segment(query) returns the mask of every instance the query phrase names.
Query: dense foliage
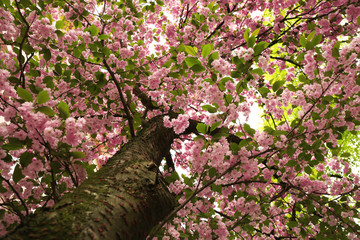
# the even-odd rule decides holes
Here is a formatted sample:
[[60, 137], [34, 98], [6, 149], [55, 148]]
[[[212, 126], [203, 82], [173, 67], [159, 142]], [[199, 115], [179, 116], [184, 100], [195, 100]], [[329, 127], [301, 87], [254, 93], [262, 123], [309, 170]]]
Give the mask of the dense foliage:
[[[31, 213], [56, 204], [65, 192], [70, 192], [88, 178], [114, 154], [136, 136], [149, 119], [162, 114], [164, 126], [173, 129], [177, 136], [160, 171], [176, 196], [180, 206], [153, 231], [152, 237], [183, 239], [359, 239], [360, 178], [352, 166], [359, 156], [348, 139], [359, 130], [360, 120], [360, 35], [360, 5], [358, 0], [181, 0], [174, 1], [116, 0], [2, 0], [0, 4], [0, 116], [4, 117], [0, 122], [0, 230], [2, 235], [13, 229]], [[248, 116], [257, 106], [263, 110], [264, 126], [257, 130], [238, 119]], [[196, 128], [188, 128], [195, 121]], [[186, 174], [177, 174], [179, 168]]]

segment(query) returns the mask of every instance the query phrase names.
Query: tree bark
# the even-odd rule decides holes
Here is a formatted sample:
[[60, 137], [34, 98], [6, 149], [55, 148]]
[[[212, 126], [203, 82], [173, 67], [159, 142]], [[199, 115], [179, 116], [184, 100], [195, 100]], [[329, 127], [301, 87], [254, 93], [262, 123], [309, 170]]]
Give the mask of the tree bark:
[[36, 213], [28, 218], [13, 232], [7, 235], [3, 239], [84, 239], [145, 239], [151, 229], [162, 219], [169, 214], [176, 204], [175, 198], [168, 190], [158, 173], [157, 167], [163, 158], [169, 151], [175, 135], [172, 129], [164, 128], [162, 117], [156, 117], [150, 121], [136, 137], [128, 143], [117, 153], [97, 172], [81, 184], [74, 192], [64, 195], [60, 202], [50, 209]]

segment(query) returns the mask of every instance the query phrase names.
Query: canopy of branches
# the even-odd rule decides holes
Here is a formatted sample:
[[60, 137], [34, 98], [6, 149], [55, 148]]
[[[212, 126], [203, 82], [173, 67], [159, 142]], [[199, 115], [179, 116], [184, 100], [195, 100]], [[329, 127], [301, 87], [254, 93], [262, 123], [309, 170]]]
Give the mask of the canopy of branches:
[[[153, 234], [163, 239], [359, 239], [360, 177], [352, 167], [358, 154], [342, 141], [356, 132], [360, 124], [360, 35], [360, 5], [358, 0], [155, 0], [2, 0], [0, 4], [0, 177], [0, 235], [13, 229], [28, 215], [39, 209], [53, 206], [65, 192], [70, 192], [88, 178], [114, 154], [136, 136], [150, 119], [162, 115], [164, 127], [173, 129], [176, 135], [167, 161], [160, 169], [180, 205], [177, 212], [163, 223], [164, 227], [156, 229]], [[257, 106], [262, 110], [263, 126], [257, 130], [240, 118], [247, 118]], [[183, 168], [184, 175], [176, 173]]]

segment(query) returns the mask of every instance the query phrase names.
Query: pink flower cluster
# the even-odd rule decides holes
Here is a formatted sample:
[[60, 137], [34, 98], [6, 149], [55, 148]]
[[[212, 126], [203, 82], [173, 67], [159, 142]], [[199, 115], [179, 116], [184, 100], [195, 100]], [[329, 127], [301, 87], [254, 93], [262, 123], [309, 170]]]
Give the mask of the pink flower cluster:
[[274, 140], [273, 141], [273, 136], [272, 136], [265, 132], [261, 132], [257, 131], [254, 136], [255, 140], [259, 145], [260, 146], [265, 147], [263, 148], [267, 148], [269, 147], [273, 144]]
[[220, 74], [225, 75], [229, 75], [231, 70], [231, 64], [222, 58], [221, 58], [214, 60], [212, 63], [213, 68], [217, 71], [219, 71]]
[[181, 114], [175, 119], [175, 118], [170, 121], [169, 118], [169, 116], [165, 116], [164, 119], [164, 126], [169, 128], [172, 127], [174, 128], [174, 132], [177, 134], [180, 134], [184, 132], [189, 125], [189, 118], [187, 115]]
[[170, 70], [166, 68], [161, 68], [156, 71], [150, 76], [149, 76], [148, 80], [149, 88], [151, 89], [155, 89], [159, 88], [160, 83], [162, 78], [166, 77]]
[[127, 48], [122, 48], [118, 51], [120, 51], [120, 54], [122, 58], [127, 59], [132, 57], [133, 55], [134, 57], [134, 52], [131, 50]]
[[66, 133], [64, 141], [65, 142], [70, 145], [74, 147], [80, 144], [83, 139], [84, 141], [85, 137], [85, 133], [82, 131], [85, 130], [86, 125], [86, 121], [84, 118], [80, 118], [76, 120], [72, 117], [70, 117], [66, 119], [65, 124]]
[[304, 69], [304, 73], [306, 73], [309, 79], [314, 79], [315, 77], [314, 71], [317, 67], [317, 63], [314, 58], [314, 53], [312, 51], [308, 51], [305, 55], [304, 59], [305, 57], [304, 63], [305, 61]]

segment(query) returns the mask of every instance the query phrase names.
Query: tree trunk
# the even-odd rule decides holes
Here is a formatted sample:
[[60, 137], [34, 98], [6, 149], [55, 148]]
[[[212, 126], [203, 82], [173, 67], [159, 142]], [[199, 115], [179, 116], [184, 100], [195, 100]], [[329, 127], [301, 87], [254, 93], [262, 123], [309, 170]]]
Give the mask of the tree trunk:
[[2, 239], [85, 239], [145, 239], [152, 227], [169, 214], [176, 204], [175, 197], [170, 193], [157, 173], [157, 167], [164, 156], [168, 153], [174, 137], [174, 131], [163, 126], [162, 118], [158, 117], [149, 122], [144, 128], [141, 133], [128, 143], [117, 153], [97, 172], [81, 184], [74, 192], [66, 194], [59, 203], [49, 210], [40, 212], [30, 217], [12, 233], [7, 235]]

